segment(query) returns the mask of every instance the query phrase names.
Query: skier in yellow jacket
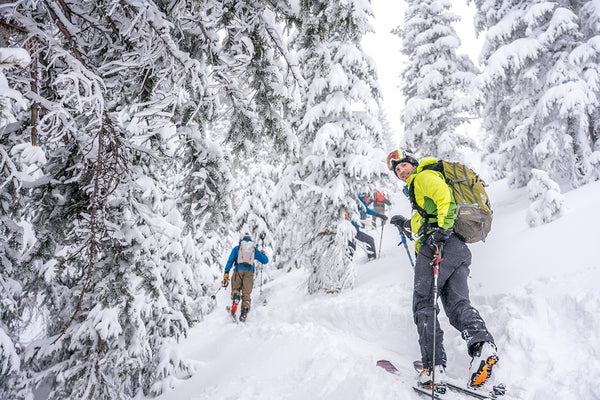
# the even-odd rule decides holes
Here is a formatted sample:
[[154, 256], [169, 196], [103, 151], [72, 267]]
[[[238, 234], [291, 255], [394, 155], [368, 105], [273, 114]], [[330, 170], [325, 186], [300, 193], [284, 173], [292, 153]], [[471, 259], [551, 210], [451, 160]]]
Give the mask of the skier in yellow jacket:
[[[425, 218], [415, 212], [411, 219], [398, 215], [391, 218], [390, 223], [398, 226], [410, 234], [410, 230], [418, 235], [415, 246], [417, 255], [414, 272], [413, 307], [414, 320], [418, 330], [423, 369], [419, 377], [420, 386], [429, 387], [435, 383], [435, 389], [441, 392], [445, 392], [445, 376], [446, 356], [443, 345], [443, 333], [437, 320], [438, 309], [434, 310], [434, 281], [433, 262], [436, 255], [443, 259], [439, 264], [438, 294], [451, 325], [459, 331], [466, 342], [468, 354], [472, 357], [470, 369], [470, 386], [479, 387], [491, 376], [492, 368], [499, 360], [493, 338], [487, 329], [484, 321], [477, 310], [471, 306], [467, 281], [471, 259], [471, 253], [465, 242], [453, 233], [456, 205], [451, 189], [440, 172], [423, 168], [438, 161], [432, 158], [424, 158], [419, 162], [412, 155], [400, 150], [395, 150], [389, 154], [387, 160], [388, 168], [401, 180], [407, 183], [407, 188], [414, 191], [414, 200], [417, 204], [411, 204], [413, 209], [422, 208], [432, 218]], [[433, 330], [434, 324], [436, 328], [435, 341]], [[435, 342], [435, 360], [433, 359], [434, 349]], [[442, 254], [436, 253], [442, 248]]]

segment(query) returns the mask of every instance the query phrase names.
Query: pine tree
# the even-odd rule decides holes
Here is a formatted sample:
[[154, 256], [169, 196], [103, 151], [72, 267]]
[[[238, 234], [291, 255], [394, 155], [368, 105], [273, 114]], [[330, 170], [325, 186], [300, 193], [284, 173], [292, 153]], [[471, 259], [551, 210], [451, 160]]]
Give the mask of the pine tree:
[[532, 177], [527, 186], [528, 196], [532, 203], [529, 207], [526, 216], [527, 222], [531, 227], [550, 222], [560, 217], [564, 210], [564, 196], [561, 195], [559, 185], [548, 177], [546, 172], [532, 168]]
[[273, 205], [272, 195], [277, 175], [276, 166], [262, 162], [257, 159], [251, 159], [249, 163], [245, 159], [240, 163], [246, 166], [239, 168], [235, 179], [236, 189], [233, 194], [235, 199], [235, 210], [234, 223], [235, 231], [241, 235], [246, 233], [250, 234], [254, 241], [262, 248], [267, 247], [271, 249], [274, 243], [271, 234], [275, 229], [275, 223], [272, 209]]
[[32, 309], [43, 305], [38, 315], [45, 318], [45, 336], [31, 344], [23, 354], [22, 375], [13, 390], [23, 397], [43, 383], [54, 382], [48, 398], [130, 398], [140, 394], [158, 394], [174, 377], [190, 374], [189, 364], [173, 351], [173, 343], [185, 334], [193, 317], [189, 311], [198, 283], [181, 247], [183, 221], [175, 209], [173, 188], [165, 183], [172, 177], [169, 168], [173, 110], [187, 97], [199, 98], [203, 88], [201, 65], [179, 49], [170, 34], [171, 24], [155, 5], [124, 1], [118, 4], [66, 2], [46, 2], [41, 9], [36, 2], [21, 2], [13, 14], [14, 24], [29, 35], [35, 56], [31, 98], [39, 107], [39, 123], [35, 126], [37, 138], [49, 159], [43, 167], [44, 178], [31, 187], [27, 216], [35, 228], [36, 244], [22, 261], [31, 275], [23, 290]]
[[274, 233], [277, 240], [273, 247], [273, 255], [274, 267], [282, 269], [284, 268], [288, 271], [303, 267], [297, 255], [298, 251], [302, 251], [301, 245], [306, 238], [301, 228], [303, 222], [296, 217], [302, 215], [300, 210], [303, 210], [298, 200], [296, 191], [298, 184], [300, 163], [297, 155], [289, 155], [285, 167], [273, 191], [273, 197], [275, 217], [277, 224]]
[[495, 169], [497, 178], [508, 175], [510, 185], [518, 187], [525, 185], [532, 177], [532, 168], [547, 171], [550, 179], [561, 181], [568, 180], [573, 187], [599, 178], [596, 117], [598, 108], [597, 53], [593, 48], [598, 33], [589, 27], [597, 27], [597, 17], [590, 17], [594, 14], [592, 2], [583, 3], [506, 1], [500, 2], [474, 1], [477, 7], [476, 24], [478, 31], [488, 30], [481, 58], [485, 67], [478, 84], [483, 105], [483, 126], [491, 134], [487, 145], [488, 159]]
[[307, 288], [311, 294], [319, 291], [336, 292], [353, 286], [354, 264], [347, 256], [346, 249], [356, 233], [348, 218], [357, 218], [355, 195], [366, 182], [385, 172], [384, 163], [372, 163], [373, 158], [382, 160], [386, 156], [382, 150], [383, 138], [375, 112], [379, 95], [373, 65], [361, 49], [360, 41], [365, 32], [371, 29], [367, 20], [372, 14], [369, 5], [362, 2], [302, 1], [298, 18], [300, 22], [299, 34], [294, 39], [308, 87], [298, 123], [298, 133], [301, 143], [301, 160], [297, 172], [299, 182], [299, 210], [303, 220], [297, 222], [303, 233], [303, 241], [297, 245], [301, 256], [300, 263], [312, 271]]
[[[190, 364], [174, 350], [174, 343], [186, 334], [190, 325], [212, 309], [208, 295], [217, 278], [224, 238], [232, 236], [233, 156], [242, 167], [258, 158], [277, 169], [264, 174], [266, 167], [252, 172], [261, 180], [277, 182], [281, 163], [286, 153], [299, 150], [289, 119], [303, 81], [292, 52], [288, 51], [282, 28], [289, 4], [229, 1], [184, 2], [168, 0], [141, 2], [131, 0], [78, 2], [71, 0], [58, 2], [25, 0], [10, 8], [9, 23], [15, 28], [14, 43], [28, 44], [33, 60], [28, 74], [10, 74], [31, 104], [31, 122], [22, 117], [8, 143], [2, 142], [2, 192], [2, 206], [22, 194], [27, 200], [10, 216], [22, 218], [18, 227], [1, 224], [9, 245], [1, 247], [20, 271], [18, 287], [7, 273], [2, 279], [23, 295], [6, 303], [20, 303], [2, 315], [2, 328], [13, 342], [18, 333], [4, 322], [12, 313], [43, 319], [43, 333], [21, 353], [21, 370], [15, 375], [14, 352], [2, 336], [3, 357], [10, 357], [11, 385], [1, 387], [8, 397], [27, 397], [42, 385], [49, 385], [49, 398], [128, 398], [158, 394], [174, 380], [191, 374]], [[3, 156], [19, 149], [40, 174], [24, 188], [10, 176], [27, 166]], [[265, 210], [285, 208], [268, 202], [264, 192], [249, 192], [260, 208], [252, 212], [251, 222], [268, 221], [263, 230], [271, 229], [274, 214]], [[22, 227], [32, 227], [24, 254], [17, 254]], [[252, 152], [255, 144], [264, 145], [264, 153]], [[29, 141], [38, 145], [36, 150], [22, 144]], [[23, 316], [15, 325], [26, 323]]]
[[477, 72], [476, 68], [468, 56], [456, 54], [461, 41], [451, 24], [460, 20], [459, 16], [450, 12], [451, 4], [449, 0], [410, 0], [406, 9], [404, 26], [395, 30], [396, 34], [402, 38], [402, 53], [408, 57], [408, 62], [402, 71], [403, 84], [401, 88], [406, 100], [406, 106], [402, 115], [405, 133], [405, 146], [418, 154], [427, 155], [447, 159], [460, 159], [460, 148], [475, 148], [474, 139], [456, 129], [476, 115], [474, 103], [468, 96], [468, 90]]
[[600, 175], [598, 166], [600, 153], [600, 5], [593, 1], [587, 1], [581, 8], [578, 13], [581, 28], [582, 38], [581, 42], [571, 53], [569, 57], [570, 63], [576, 66], [580, 72], [580, 76], [583, 80], [587, 89], [593, 93], [595, 97], [589, 99], [588, 116], [587, 120], [589, 125], [587, 134], [582, 130], [578, 133], [581, 141], [589, 143], [589, 146], [585, 145], [578, 146], [578, 159], [581, 164], [578, 173], [584, 176], [586, 181], [589, 182], [600, 179]]
[[[180, 180], [177, 184], [181, 199], [178, 203], [178, 208], [182, 210], [182, 216], [186, 224], [184, 231], [185, 237], [184, 248], [187, 262], [195, 266], [196, 273], [200, 276], [199, 281], [202, 285], [206, 296], [207, 291], [214, 292], [213, 283], [221, 275], [224, 265], [221, 265], [223, 254], [227, 251], [226, 238], [230, 236], [233, 213], [232, 203], [233, 181], [231, 159], [227, 155], [220, 143], [211, 140], [203, 134], [199, 127], [190, 126], [179, 130], [185, 144], [181, 157]], [[211, 304], [201, 303], [196, 305], [200, 312], [194, 312], [198, 318], [210, 311]]]
[[294, 91], [304, 83], [294, 56], [288, 50], [280, 28], [281, 22], [279, 16], [287, 6], [287, 2], [272, 3], [268, 2], [227, 0], [222, 2], [216, 11], [220, 25], [224, 30], [225, 35], [221, 44], [221, 53], [227, 54], [227, 58], [217, 60], [217, 77], [220, 81], [230, 112], [226, 114], [228, 121], [227, 141], [232, 145], [234, 152], [252, 152], [251, 144], [258, 142], [264, 136], [272, 137], [280, 147], [286, 148], [294, 145], [295, 138], [286, 119], [286, 113], [294, 97]]
[[280, 178], [282, 161], [298, 150], [298, 142], [289, 122], [298, 102], [298, 89], [305, 85], [295, 58], [288, 48], [282, 28], [290, 17], [287, 13], [289, 9], [287, 2], [250, 2], [227, 1], [222, 3], [218, 11], [220, 25], [225, 27], [225, 34], [221, 44], [221, 52], [229, 56], [215, 65], [219, 72], [217, 77], [222, 85], [221, 89], [227, 102], [225, 112], [218, 111], [220, 118], [225, 120], [225, 145], [230, 149], [232, 170], [235, 177], [232, 183], [235, 214], [232, 221], [231, 236], [234, 241], [246, 231], [263, 247], [287, 253], [281, 236], [271, 234], [275, 228], [276, 213], [288, 207], [287, 203], [276, 204], [274, 195], [268, 191]]
[[[20, 360], [17, 350], [19, 346], [19, 338], [23, 327], [20, 304], [23, 296], [23, 286], [26, 278], [19, 268], [22, 255], [30, 246], [28, 231], [32, 228], [23, 219], [23, 210], [27, 201], [21, 194], [21, 188], [37, 178], [36, 174], [39, 152], [29, 144], [20, 145], [17, 132], [21, 126], [27, 104], [20, 91], [12, 88], [3, 71], [9, 68], [26, 67], [30, 62], [30, 58], [25, 49], [4, 47], [9, 43], [0, 39], [0, 303], [2, 307], [0, 311], [0, 398], [8, 398], [20, 369]], [[21, 150], [14, 151], [18, 145]]]

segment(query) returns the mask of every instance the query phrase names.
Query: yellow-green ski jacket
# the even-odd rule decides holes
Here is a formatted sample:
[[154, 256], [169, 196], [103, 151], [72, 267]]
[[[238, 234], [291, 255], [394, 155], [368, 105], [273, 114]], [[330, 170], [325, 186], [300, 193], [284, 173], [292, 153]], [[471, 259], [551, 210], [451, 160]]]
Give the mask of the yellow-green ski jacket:
[[[422, 170], [425, 166], [436, 163], [436, 159], [430, 157], [426, 157], [421, 160], [418, 166], [407, 180], [407, 184], [409, 187], [414, 184], [414, 193], [416, 203], [425, 210], [427, 214], [437, 216], [429, 219], [429, 223], [440, 227], [444, 229], [449, 229], [454, 225], [456, 205], [451, 189], [446, 183], [444, 177], [440, 172], [432, 170]], [[413, 232], [418, 233], [427, 221], [416, 211], [411, 218], [411, 228]], [[422, 240], [422, 236], [415, 242], [415, 251], [418, 253]]]

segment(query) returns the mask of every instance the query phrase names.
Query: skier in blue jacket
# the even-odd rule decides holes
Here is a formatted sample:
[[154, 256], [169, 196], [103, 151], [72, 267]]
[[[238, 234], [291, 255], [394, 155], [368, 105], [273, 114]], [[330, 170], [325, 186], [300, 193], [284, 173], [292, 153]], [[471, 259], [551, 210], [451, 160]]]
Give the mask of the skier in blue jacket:
[[[376, 255], [375, 244], [373, 237], [361, 231], [358, 223], [354, 221], [351, 221], [357, 232], [354, 241], [349, 242], [350, 252], [350, 256], [352, 256], [356, 248], [356, 240], [363, 242], [367, 245], [366, 249], [369, 262], [370, 261], [376, 259]], [[368, 207], [368, 206], [361, 195], [357, 193], [358, 205], [358, 210], [361, 215], [365, 214], [374, 216], [382, 219], [384, 224], [387, 219], [387, 216], [380, 214]]]
[[245, 234], [238, 244], [232, 250], [226, 265], [222, 285], [223, 287], [227, 287], [229, 280], [229, 272], [233, 266], [232, 289], [231, 297], [233, 302], [231, 309], [232, 316], [236, 314], [241, 292], [242, 310], [240, 316], [240, 321], [245, 321], [250, 308], [251, 299], [254, 277], [254, 265], [253, 261], [256, 260], [263, 264], [268, 264], [268, 257], [259, 250], [252, 241], [249, 234]]

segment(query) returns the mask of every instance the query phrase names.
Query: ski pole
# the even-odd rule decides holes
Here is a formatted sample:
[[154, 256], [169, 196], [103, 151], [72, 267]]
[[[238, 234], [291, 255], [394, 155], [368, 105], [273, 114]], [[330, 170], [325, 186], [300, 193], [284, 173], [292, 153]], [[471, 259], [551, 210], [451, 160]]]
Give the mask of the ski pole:
[[[260, 289], [259, 294], [262, 295], [263, 277], [263, 270], [264, 264], [260, 263]], [[266, 235], [263, 231], [259, 236], [261, 247], [261, 249], [264, 249], [264, 240]]]
[[260, 294], [262, 294], [263, 278], [263, 266], [264, 268], [263, 264], [261, 264], [260, 269]]
[[410, 261], [412, 267], [415, 268], [415, 264], [414, 263], [408, 247], [407, 240], [403, 230], [401, 229], [399, 225], [396, 225], [399, 231], [399, 233], [401, 236], [401, 242], [397, 245], [403, 244], [404, 246]]
[[430, 264], [433, 268], [433, 336], [432, 367], [432, 400], [435, 399], [435, 369], [436, 347], [436, 330], [437, 310], [438, 286], [439, 268], [439, 264], [443, 261], [442, 254], [443, 244], [435, 245], [436, 249], [431, 264]]
[[219, 286], [219, 288], [217, 290], [211, 297], [212, 300], [215, 300], [216, 296], [216, 295], [220, 290], [222, 287], [223, 286]]
[[382, 220], [381, 227], [380, 244], [379, 243], [378, 257], [382, 256], [381, 255], [382, 240], [383, 236], [385, 221], [386, 220]]

